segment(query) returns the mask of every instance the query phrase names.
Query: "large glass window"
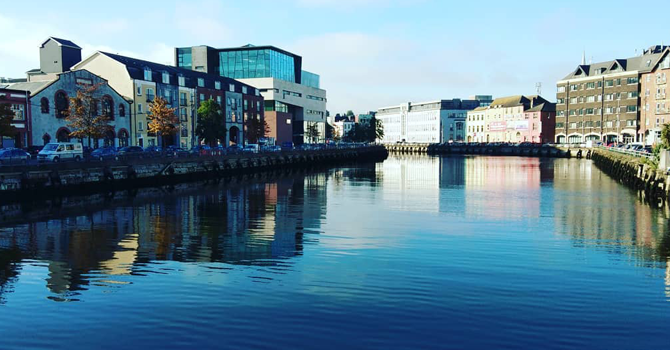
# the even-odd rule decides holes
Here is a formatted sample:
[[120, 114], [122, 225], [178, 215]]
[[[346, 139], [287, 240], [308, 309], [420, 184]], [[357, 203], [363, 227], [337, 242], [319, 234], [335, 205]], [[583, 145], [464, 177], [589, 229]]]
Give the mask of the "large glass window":
[[220, 64], [219, 71], [223, 76], [237, 79], [252, 78], [271, 77], [292, 82], [296, 82], [295, 71], [295, 62], [294, 57], [269, 49], [257, 49], [253, 50], [224, 51], [219, 53], [220, 59]]
[[178, 48], [177, 50], [178, 66], [179, 67], [188, 69], [192, 69], [192, 52], [191, 48]]

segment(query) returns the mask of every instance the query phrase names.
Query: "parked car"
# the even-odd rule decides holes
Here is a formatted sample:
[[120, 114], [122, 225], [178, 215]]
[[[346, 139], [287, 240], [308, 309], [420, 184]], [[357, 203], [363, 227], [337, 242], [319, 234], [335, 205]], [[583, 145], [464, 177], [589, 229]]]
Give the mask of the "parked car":
[[0, 165], [17, 164], [26, 164], [31, 158], [30, 154], [20, 149], [12, 148], [7, 149], [0, 149]]
[[30, 146], [24, 149], [24, 150], [31, 155], [32, 159], [37, 159], [37, 156], [39, 152], [43, 149], [43, 146]]
[[168, 146], [165, 150], [164, 154], [168, 157], [172, 157], [179, 158], [188, 157], [189, 155], [189, 151], [185, 149], [181, 148], [177, 146]]
[[104, 148], [99, 148], [92, 151], [90, 155], [90, 159], [101, 161], [108, 160], [118, 160], [118, 154], [115, 148], [111, 147], [102, 147]]
[[83, 158], [83, 148], [81, 144], [77, 143], [48, 143], [38, 154], [38, 161], [43, 162], [45, 161], [58, 162], [69, 160], [81, 161]]
[[242, 152], [242, 146], [238, 145], [232, 145], [227, 148], [227, 154], [238, 154]]
[[161, 157], [165, 154], [162, 148], [157, 146], [149, 146], [144, 149], [144, 153], [145, 157], [150, 158], [154, 158]]
[[118, 152], [118, 157], [121, 159], [133, 159], [144, 158], [144, 151], [142, 147], [136, 146], [128, 146], [130, 147], [125, 147], [121, 148]]
[[204, 156], [211, 155], [211, 147], [207, 145], [197, 145], [199, 146], [195, 146], [188, 152], [193, 156]]
[[260, 151], [260, 146], [257, 144], [249, 144], [244, 147], [243, 152], [248, 153], [259, 153]]

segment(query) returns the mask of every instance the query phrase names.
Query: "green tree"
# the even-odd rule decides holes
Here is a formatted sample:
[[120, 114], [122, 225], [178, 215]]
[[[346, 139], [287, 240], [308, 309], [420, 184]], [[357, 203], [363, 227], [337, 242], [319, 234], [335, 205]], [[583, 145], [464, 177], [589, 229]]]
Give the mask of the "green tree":
[[211, 146], [216, 146], [217, 141], [224, 144], [227, 132], [225, 120], [221, 107], [218, 103], [211, 99], [203, 102], [201, 104], [197, 111], [198, 115], [198, 123], [195, 132], [198, 137]]
[[667, 148], [670, 148], [670, 123], [666, 124], [664, 124], [662, 130], [661, 134], [661, 138], [663, 143], [663, 146]]
[[0, 147], [2, 147], [2, 141], [4, 137], [11, 137], [15, 136], [17, 132], [16, 127], [12, 126], [12, 122], [14, 118], [14, 113], [9, 103], [2, 103], [5, 98], [4, 96], [0, 96]]
[[311, 143], [315, 143], [318, 138], [319, 138], [320, 134], [319, 130], [318, 125], [317, 123], [308, 123], [307, 127], [305, 131], [305, 135]]
[[353, 111], [352, 110], [348, 110], [346, 113], [346, 116], [349, 117], [354, 117], [355, 115]]
[[247, 141], [252, 144], [258, 143], [260, 138], [266, 137], [266, 135], [270, 132], [270, 128], [267, 122], [263, 119], [251, 117], [247, 119], [246, 124], [246, 131]]

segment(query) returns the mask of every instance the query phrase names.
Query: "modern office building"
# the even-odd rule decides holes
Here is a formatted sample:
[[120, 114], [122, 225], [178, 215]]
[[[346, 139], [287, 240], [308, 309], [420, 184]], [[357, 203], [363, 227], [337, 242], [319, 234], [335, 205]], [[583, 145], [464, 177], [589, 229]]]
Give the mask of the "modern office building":
[[641, 75], [651, 72], [668, 50], [668, 46], [653, 46], [643, 51], [641, 55], [625, 59], [617, 59], [610, 61], [588, 64], [582, 58], [582, 64], [557, 83], [556, 143], [576, 143], [591, 140], [630, 142], [643, 139], [646, 132], [640, 126], [640, 79]]
[[[272, 46], [259, 46], [247, 45], [242, 47], [218, 49], [206, 46], [175, 48], [175, 64], [179, 67], [235, 79], [259, 89], [264, 99], [264, 110], [270, 129], [270, 134], [279, 141], [292, 141], [298, 144], [310, 141], [306, 131], [311, 125], [316, 125], [319, 132], [318, 140], [325, 140], [326, 106], [326, 91], [320, 88], [320, 79], [318, 75], [302, 70], [302, 57]], [[287, 125], [291, 125], [291, 135], [286, 135]]]
[[480, 101], [453, 99], [419, 103], [406, 103], [399, 106], [380, 108], [376, 114], [376, 118], [382, 122], [385, 136], [382, 142], [387, 143], [405, 142], [416, 143], [440, 143], [452, 141], [464, 141], [466, 136], [465, 124], [467, 112], [479, 106]]
[[490, 106], [493, 101], [494, 100], [492, 95], [474, 95], [469, 97], [470, 100], [475, 100], [480, 102], [480, 107], [486, 107]]

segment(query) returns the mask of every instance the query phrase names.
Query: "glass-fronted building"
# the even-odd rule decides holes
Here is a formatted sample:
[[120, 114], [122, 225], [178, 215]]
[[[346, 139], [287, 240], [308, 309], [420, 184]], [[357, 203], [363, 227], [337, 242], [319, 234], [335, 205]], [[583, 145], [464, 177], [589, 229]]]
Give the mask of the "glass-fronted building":
[[177, 48], [176, 52], [177, 58], [177, 66], [181, 68], [185, 68], [191, 70], [192, 68], [192, 49], [190, 48]]
[[270, 77], [296, 83], [300, 83], [300, 76], [296, 76], [296, 57], [274, 49], [266, 48], [255, 48], [247, 49], [246, 46], [244, 50], [223, 51], [219, 52], [219, 70], [223, 76], [235, 79], [264, 78]]

